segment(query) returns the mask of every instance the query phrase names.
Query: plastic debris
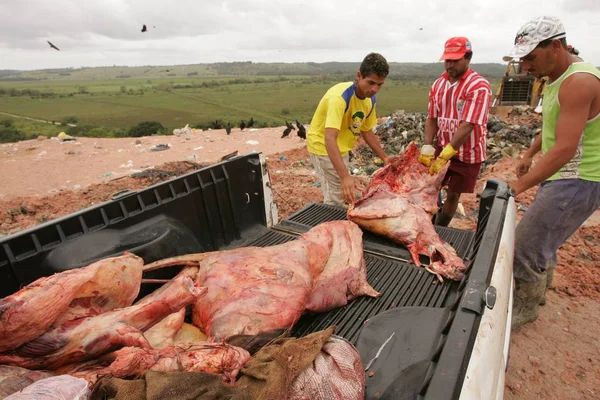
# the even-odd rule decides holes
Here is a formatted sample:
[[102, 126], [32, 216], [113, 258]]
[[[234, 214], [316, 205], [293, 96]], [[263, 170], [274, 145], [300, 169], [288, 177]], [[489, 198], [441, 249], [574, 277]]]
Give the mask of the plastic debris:
[[62, 142], [69, 141], [74, 141], [77, 140], [73, 137], [69, 135], [64, 132], [60, 132], [57, 136], [57, 139]]
[[167, 150], [170, 148], [169, 144], [157, 144], [159, 145], [152, 146], [149, 150], [154, 152]]

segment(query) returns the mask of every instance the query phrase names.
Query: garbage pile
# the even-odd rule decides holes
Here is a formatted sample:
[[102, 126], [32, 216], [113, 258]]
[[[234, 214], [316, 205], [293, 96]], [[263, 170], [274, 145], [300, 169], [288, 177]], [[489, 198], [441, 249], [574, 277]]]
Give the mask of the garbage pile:
[[533, 118], [529, 124], [510, 124], [495, 116], [490, 116], [488, 120], [487, 160], [484, 163], [484, 168], [488, 165], [493, 164], [505, 156], [516, 158], [518, 154], [529, 147], [537, 134], [541, 132], [541, 121]]
[[[427, 113], [408, 113], [403, 110], [397, 110], [386, 121], [376, 126], [375, 132], [379, 139], [382, 147], [386, 154], [395, 155], [402, 154], [409, 143], [413, 141], [420, 147], [423, 142], [424, 136], [425, 124], [427, 117]], [[371, 149], [365, 144], [360, 144], [353, 153], [352, 162], [355, 174], [367, 175], [369, 176], [384, 164], [379, 158], [375, 157]]]
[[[541, 130], [541, 118], [534, 113], [525, 118], [503, 119], [490, 115], [488, 122], [487, 157], [482, 170], [506, 156], [517, 157], [519, 153], [529, 147], [535, 137]], [[386, 154], [395, 155], [402, 154], [409, 143], [413, 141], [420, 147], [423, 143], [425, 126], [427, 116], [426, 112], [416, 113], [409, 113], [402, 110], [397, 110], [388, 119], [376, 126], [375, 131]], [[353, 152], [351, 158], [352, 171], [356, 175], [364, 175], [369, 176], [383, 165], [383, 161], [374, 155], [369, 146], [361, 142]]]

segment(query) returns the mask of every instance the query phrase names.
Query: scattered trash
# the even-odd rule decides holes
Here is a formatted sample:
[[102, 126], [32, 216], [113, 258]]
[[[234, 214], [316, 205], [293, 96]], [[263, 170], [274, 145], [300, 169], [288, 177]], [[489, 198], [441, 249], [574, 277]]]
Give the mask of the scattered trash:
[[74, 190], [76, 191], [81, 189], [81, 185], [78, 184], [73, 186], [73, 190]]
[[288, 160], [287, 157], [282, 155], [282, 156], [279, 157], [279, 160], [282, 161], [286, 161]]
[[257, 145], [260, 143], [257, 141], [253, 140], [249, 140], [245, 143], [251, 145]]
[[192, 154], [186, 157], [187, 162], [188, 161], [194, 161], [199, 160], [199, 158], [196, 154]]
[[184, 135], [191, 135], [194, 133], [192, 128], [191, 130], [190, 126], [189, 128], [189, 124], [185, 124], [187, 125], [183, 128], [179, 129], [174, 129], [173, 131], [173, 135], [177, 136]]
[[465, 216], [466, 216], [466, 213], [463, 204], [459, 202], [458, 206], [457, 207], [457, 211], [460, 215]]
[[171, 147], [167, 144], [157, 144], [159, 145], [152, 146], [150, 149], [150, 151], [157, 152], [155, 151], [160, 151], [167, 150]]
[[69, 152], [65, 152], [65, 154], [70, 155], [79, 155], [84, 153], [81, 151], [67, 151]]
[[120, 165], [120, 168], [132, 168], [134, 164], [133, 161], [134, 160], [127, 160], [129, 161], [125, 164]]
[[195, 151], [203, 149], [203, 146], [199, 146], [192, 149], [195, 150]]
[[315, 182], [311, 185], [314, 187], [320, 188], [321, 187], [321, 183], [319, 182]]
[[518, 209], [520, 211], [526, 212], [528, 209], [528, 207], [522, 204], [519, 204]]
[[57, 136], [57, 139], [62, 142], [69, 141], [74, 141], [77, 140], [73, 137], [69, 135], [64, 132], [60, 132]]
[[384, 161], [379, 157], [374, 157], [373, 159], [373, 163], [378, 166], [382, 166], [384, 165]]
[[37, 156], [40, 157], [45, 155], [48, 153], [45, 151], [40, 152]]
[[248, 132], [252, 132], [260, 130], [257, 128], [252, 128], [248, 130]]
[[127, 151], [124, 149], [119, 149], [118, 148], [117, 153], [122, 153]]

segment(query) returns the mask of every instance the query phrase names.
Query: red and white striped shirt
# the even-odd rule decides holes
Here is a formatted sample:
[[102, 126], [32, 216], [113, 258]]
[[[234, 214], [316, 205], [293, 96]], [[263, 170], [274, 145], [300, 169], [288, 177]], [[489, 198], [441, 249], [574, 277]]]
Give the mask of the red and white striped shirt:
[[473, 70], [468, 69], [458, 81], [450, 83], [446, 72], [434, 82], [429, 93], [428, 118], [437, 118], [438, 131], [437, 136], [438, 144], [443, 148], [449, 143], [462, 121], [471, 122], [474, 127], [467, 139], [458, 149], [458, 159], [466, 163], [472, 164], [484, 162], [486, 155], [486, 145], [488, 114], [492, 97], [492, 92], [489, 82]]

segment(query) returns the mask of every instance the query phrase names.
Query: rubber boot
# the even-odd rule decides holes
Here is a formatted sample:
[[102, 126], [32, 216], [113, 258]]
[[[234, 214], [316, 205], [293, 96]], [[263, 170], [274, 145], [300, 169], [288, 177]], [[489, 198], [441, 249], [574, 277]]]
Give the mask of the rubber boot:
[[513, 330], [518, 329], [524, 325], [537, 319], [539, 311], [539, 305], [541, 300], [544, 295], [546, 288], [546, 273], [540, 275], [540, 279], [534, 282], [529, 282], [515, 281], [515, 289], [511, 327]]
[[546, 271], [546, 285], [544, 293], [541, 300], [539, 304], [543, 307], [546, 303], [546, 294], [547, 290], [551, 287], [553, 280], [554, 270], [555, 266], [548, 268]]
[[441, 213], [436, 214], [435, 221], [435, 225], [447, 227], [451, 221], [453, 217], [452, 216], [448, 216], [440, 212]]

